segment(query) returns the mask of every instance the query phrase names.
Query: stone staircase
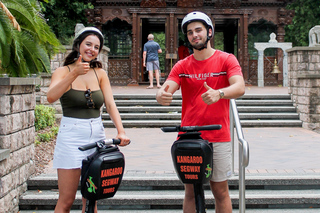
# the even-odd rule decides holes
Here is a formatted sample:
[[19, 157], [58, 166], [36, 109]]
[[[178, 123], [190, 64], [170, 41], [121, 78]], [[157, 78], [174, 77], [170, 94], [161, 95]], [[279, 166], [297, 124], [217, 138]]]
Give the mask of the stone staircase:
[[[265, 174], [255, 175], [251, 174], [246, 176], [246, 212], [253, 213], [265, 213], [269, 212], [278, 213], [283, 212], [298, 213], [307, 213], [320, 212], [320, 175], [298, 174], [275, 175], [269, 174]], [[125, 173], [120, 188], [114, 197], [98, 201], [98, 208], [100, 213], [145, 213], [149, 212], [154, 213], [175, 213], [182, 212], [182, 203], [184, 195], [183, 185], [174, 173], [150, 174], [135, 172], [137, 173]], [[45, 174], [31, 178], [28, 182], [28, 191], [20, 197], [19, 203], [20, 213], [41, 213], [52, 212], [57, 201], [58, 195], [56, 174]], [[229, 182], [230, 188], [230, 194], [234, 210], [233, 212], [239, 212], [238, 207], [239, 202], [238, 181], [238, 176], [233, 176]], [[207, 212], [214, 212], [214, 199], [208, 185], [204, 185], [205, 193]], [[78, 190], [72, 213], [80, 213], [81, 201], [81, 195]]]
[[[236, 100], [237, 106], [242, 127], [301, 127], [303, 123], [299, 120], [299, 116], [292, 102], [289, 94], [281, 94], [277, 95], [267, 94], [254, 94], [250, 95], [245, 95]], [[158, 104], [153, 94], [115, 94], [114, 97], [123, 121], [123, 123], [126, 128], [130, 128], [134, 127], [139, 128], [150, 127], [157, 128], [165, 126], [176, 126], [180, 124], [181, 112], [181, 95], [174, 95], [174, 100], [170, 106], [162, 106]], [[105, 127], [113, 127], [112, 121], [110, 120], [109, 115], [104, 111], [102, 117], [104, 121], [103, 122]]]

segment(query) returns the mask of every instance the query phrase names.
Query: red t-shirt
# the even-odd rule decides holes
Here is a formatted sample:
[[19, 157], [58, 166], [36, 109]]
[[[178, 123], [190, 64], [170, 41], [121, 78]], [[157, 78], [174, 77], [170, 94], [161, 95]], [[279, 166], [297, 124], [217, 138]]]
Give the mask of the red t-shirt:
[[178, 61], [172, 69], [167, 80], [174, 81], [181, 86], [182, 100], [182, 109], [181, 126], [200, 126], [216, 124], [222, 124], [222, 130], [202, 131], [202, 138], [211, 142], [227, 142], [231, 141], [230, 134], [229, 107], [229, 99], [221, 99], [214, 104], [208, 105], [202, 100], [201, 95], [208, 90], [203, 85], [205, 81], [212, 89], [219, 89], [227, 87], [230, 85], [228, 79], [234, 75], [242, 75], [241, 68], [237, 59], [234, 55], [217, 50], [210, 58], [200, 61], [196, 60], [192, 55], [183, 60]]
[[183, 45], [179, 46], [178, 50], [179, 60], [181, 60], [189, 56], [190, 55], [188, 47], [187, 47]]

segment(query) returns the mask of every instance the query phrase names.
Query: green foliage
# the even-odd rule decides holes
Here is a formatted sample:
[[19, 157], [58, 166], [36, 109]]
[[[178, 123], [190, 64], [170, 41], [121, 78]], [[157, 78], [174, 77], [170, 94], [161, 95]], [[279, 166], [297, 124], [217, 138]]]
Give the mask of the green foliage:
[[214, 46], [215, 44], [214, 48], [219, 50], [224, 51], [224, 37], [223, 32], [215, 32], [214, 37]]
[[42, 72], [50, 72], [50, 62], [49, 58], [63, 48], [62, 47], [59, 41], [41, 16], [41, 12], [37, 0], [31, 0], [27, 1], [23, 0], [2, 0], [3, 3], [15, 18], [21, 28], [21, 32], [14, 28], [4, 11], [0, 9], [0, 59], [1, 63], [0, 68], [0, 75], [5, 73], [12, 77], [24, 77], [30, 74], [36, 74]]
[[[249, 25], [248, 30], [248, 50], [250, 58], [251, 59], [257, 59], [258, 57], [258, 53], [257, 49], [254, 48], [254, 43], [257, 42], [268, 42], [270, 39], [270, 34], [272, 33], [276, 33], [276, 25], [275, 25], [271, 22], [266, 22], [268, 21], [262, 19]], [[269, 56], [274, 56], [275, 54], [276, 49], [272, 48], [268, 48], [264, 51], [264, 55]]]
[[292, 42], [294, 46], [309, 46], [309, 37], [308, 39], [309, 30], [314, 26], [320, 24], [320, 5], [319, 0], [296, 0], [287, 6], [287, 9], [294, 10], [295, 14], [292, 21], [292, 24], [286, 26], [285, 29], [286, 32], [285, 39], [286, 42]]
[[36, 145], [41, 143], [42, 142], [48, 142], [54, 138], [58, 133], [59, 127], [55, 125], [55, 109], [51, 107], [43, 105], [37, 105], [35, 108], [35, 127], [36, 131], [42, 130], [41, 132], [37, 134], [35, 141]]
[[50, 141], [53, 136], [51, 133], [52, 132], [47, 132], [43, 133], [39, 133], [37, 136], [37, 140], [41, 142], [46, 142]]
[[49, 126], [53, 126], [55, 123], [55, 109], [52, 107], [47, 106], [43, 105], [36, 105], [35, 110], [35, 127], [36, 131], [43, 129]]
[[83, 3], [83, 1], [67, 0], [62, 1], [58, 0], [52, 0], [48, 3], [41, 3], [45, 17], [49, 26], [50, 26], [57, 37], [61, 43], [68, 45], [70, 44], [70, 38], [73, 38], [75, 29], [76, 23], [82, 23], [87, 26], [87, 18], [85, 14], [85, 9], [92, 8], [94, 7], [90, 4]]
[[50, 130], [52, 132], [53, 136], [56, 136], [58, 133], [59, 127], [57, 126], [52, 126]]

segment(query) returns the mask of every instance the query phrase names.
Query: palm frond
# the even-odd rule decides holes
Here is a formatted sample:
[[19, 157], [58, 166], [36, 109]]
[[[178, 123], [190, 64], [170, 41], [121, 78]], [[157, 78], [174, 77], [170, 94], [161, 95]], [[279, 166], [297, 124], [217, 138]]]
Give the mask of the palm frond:
[[[46, 52], [41, 45], [37, 44], [34, 43], [32, 38], [29, 34], [24, 34], [21, 36], [22, 40], [23, 48], [22, 46], [24, 58], [26, 59], [26, 63], [29, 68], [30, 73], [35, 73], [46, 72], [50, 71], [50, 62]], [[33, 72], [30, 71], [32, 70]]]
[[[12, 26], [8, 25], [8, 19], [3, 19], [0, 12], [0, 58], [1, 68], [0, 72], [5, 72], [12, 76], [18, 76], [22, 77], [28, 74], [43, 72], [50, 72], [50, 62], [49, 57], [63, 49], [61, 44], [43, 18], [40, 13], [41, 12], [37, 0], [2, 0], [4, 4], [15, 18], [21, 27], [21, 32], [14, 30]], [[5, 31], [1, 29], [9, 28]]]
[[2, 71], [3, 69], [3, 67], [7, 67], [10, 61], [10, 46], [7, 44], [10, 44], [12, 40], [12, 34], [13, 28], [8, 17], [7, 16], [2, 9], [1, 11], [0, 9], [0, 66]]

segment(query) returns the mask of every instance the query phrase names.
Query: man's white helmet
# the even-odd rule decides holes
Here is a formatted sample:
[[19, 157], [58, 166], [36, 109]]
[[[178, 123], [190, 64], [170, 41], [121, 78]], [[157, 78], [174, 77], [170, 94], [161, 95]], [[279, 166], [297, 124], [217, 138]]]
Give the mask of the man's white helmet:
[[[181, 28], [183, 33], [186, 34], [187, 30], [187, 25], [192, 22], [196, 21], [200, 21], [202, 22], [213, 30], [213, 25], [211, 20], [205, 13], [197, 11], [195, 11], [190, 13], [185, 16], [182, 22]], [[212, 33], [213, 35], [213, 32]]]

